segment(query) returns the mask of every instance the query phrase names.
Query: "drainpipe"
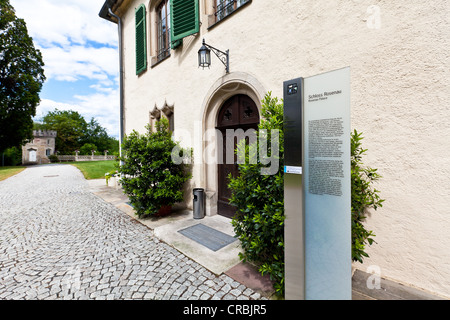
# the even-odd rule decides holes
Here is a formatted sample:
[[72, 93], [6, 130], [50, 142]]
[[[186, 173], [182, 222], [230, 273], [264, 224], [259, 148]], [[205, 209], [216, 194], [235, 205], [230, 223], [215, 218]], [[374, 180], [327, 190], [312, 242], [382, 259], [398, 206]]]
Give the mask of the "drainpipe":
[[[122, 27], [122, 22], [121, 18], [113, 13], [113, 12], [110, 6], [108, 9], [110, 15], [118, 20], [118, 25], [119, 47], [120, 73], [120, 120], [119, 124], [120, 128], [119, 141], [119, 152], [121, 158], [122, 156], [122, 145], [124, 138], [124, 78], [123, 55], [123, 50]], [[120, 165], [124, 164], [121, 160]]]

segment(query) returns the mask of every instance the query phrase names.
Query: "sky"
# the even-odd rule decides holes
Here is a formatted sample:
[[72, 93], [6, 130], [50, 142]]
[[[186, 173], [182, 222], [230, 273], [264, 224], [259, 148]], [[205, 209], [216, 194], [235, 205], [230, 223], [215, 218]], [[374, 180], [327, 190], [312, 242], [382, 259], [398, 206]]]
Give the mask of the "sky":
[[28, 29], [28, 33], [33, 39], [36, 48], [41, 51], [45, 65], [44, 72], [47, 79], [40, 94], [41, 101], [37, 109], [35, 121], [39, 121], [47, 113], [56, 109], [78, 111], [88, 122], [93, 117], [105, 128], [110, 136], [119, 137], [119, 73], [118, 34], [117, 25], [100, 18], [98, 14], [105, 0], [10, 0], [11, 5], [15, 8], [17, 16], [25, 20]]

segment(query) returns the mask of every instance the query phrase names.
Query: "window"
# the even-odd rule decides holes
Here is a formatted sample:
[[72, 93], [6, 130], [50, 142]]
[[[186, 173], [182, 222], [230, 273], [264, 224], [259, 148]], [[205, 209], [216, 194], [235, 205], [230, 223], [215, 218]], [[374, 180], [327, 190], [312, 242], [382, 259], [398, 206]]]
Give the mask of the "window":
[[220, 21], [221, 20], [232, 13], [233, 12], [238, 8], [247, 3], [251, 1], [252, 0], [214, 0], [216, 22]]
[[46, 155], [47, 157], [51, 155], [51, 149], [46, 149]]
[[170, 106], [166, 104], [165, 104], [163, 108], [161, 110], [157, 108], [156, 104], [151, 112], [150, 110], [150, 125], [152, 129], [153, 133], [155, 130], [155, 125], [157, 121], [161, 120], [162, 116], [168, 120], [169, 124], [169, 130], [173, 133], [175, 129], [174, 116], [174, 106]]
[[170, 29], [169, 25], [170, 17], [170, 11], [169, 0], [163, 0], [157, 9], [157, 60], [158, 62], [164, 59], [170, 55]]
[[135, 11], [135, 24], [136, 46], [136, 74], [138, 75], [147, 69], [147, 53], [146, 30], [146, 12], [145, 5], [140, 5]]

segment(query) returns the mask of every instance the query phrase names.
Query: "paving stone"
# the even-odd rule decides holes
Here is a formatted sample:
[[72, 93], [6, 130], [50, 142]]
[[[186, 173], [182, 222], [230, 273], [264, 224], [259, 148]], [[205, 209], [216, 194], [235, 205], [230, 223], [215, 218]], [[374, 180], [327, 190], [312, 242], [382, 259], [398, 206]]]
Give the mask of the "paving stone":
[[216, 292], [211, 299], [212, 300], [221, 300], [222, 298], [225, 294], [223, 291], [218, 291], [220, 292]]
[[236, 296], [235, 296], [230, 293], [226, 294], [222, 299], [223, 300], [235, 300], [236, 298]]
[[242, 291], [238, 289], [234, 289], [230, 291], [230, 293], [237, 297], [241, 296], [242, 295]]
[[[225, 275], [217, 276], [180, 252], [154, 237], [153, 232], [118, 209], [90, 192], [89, 186], [78, 169], [69, 165], [52, 164], [30, 167], [15, 177], [0, 182], [0, 242], [8, 243], [8, 247], [0, 248], [0, 300], [63, 300], [80, 299], [84, 300], [149, 299], [214, 299], [261, 299], [260, 295]], [[43, 176], [55, 176], [50, 179]]]
[[200, 300], [209, 300], [211, 298], [211, 294], [209, 294], [205, 292], [206, 293], [204, 293], [200, 296]]
[[227, 293], [232, 289], [230, 285], [231, 284], [226, 284], [222, 287], [221, 291], [225, 292], [226, 293]]

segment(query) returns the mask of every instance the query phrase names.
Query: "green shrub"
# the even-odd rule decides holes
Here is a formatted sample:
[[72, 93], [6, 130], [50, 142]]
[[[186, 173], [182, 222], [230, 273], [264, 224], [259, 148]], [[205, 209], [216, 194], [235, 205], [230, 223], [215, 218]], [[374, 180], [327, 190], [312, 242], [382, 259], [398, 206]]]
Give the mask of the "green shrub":
[[59, 161], [58, 157], [56, 156], [58, 155], [53, 154], [51, 155], [49, 155], [48, 158], [51, 163], [55, 163]]
[[351, 195], [352, 217], [352, 261], [363, 262], [364, 257], [368, 257], [368, 254], [364, 251], [366, 244], [372, 245], [374, 241], [373, 237], [375, 236], [372, 231], [368, 231], [363, 224], [367, 216], [370, 208], [375, 210], [379, 207], [381, 207], [384, 200], [380, 198], [379, 191], [373, 187], [373, 183], [381, 178], [376, 169], [368, 167], [364, 167], [362, 161], [362, 156], [366, 153], [367, 149], [363, 149], [361, 141], [363, 139], [362, 134], [355, 130], [351, 135]]
[[[232, 191], [230, 202], [237, 207], [237, 213], [232, 222], [234, 230], [240, 241], [244, 252], [239, 255], [242, 261], [250, 261], [258, 265], [261, 274], [269, 274], [274, 283], [274, 287], [279, 296], [284, 294], [284, 201], [283, 144], [283, 104], [279, 102], [277, 98], [272, 98], [270, 91], [263, 100], [262, 113], [263, 118], [259, 126], [258, 137], [262, 128], [270, 132], [273, 128], [280, 131], [279, 171], [274, 175], [261, 175], [261, 169], [266, 167], [259, 158], [256, 164], [250, 164], [249, 154], [258, 154], [258, 144], [246, 145], [246, 164], [239, 164], [239, 176], [235, 178], [230, 177], [229, 187]], [[237, 148], [244, 148], [244, 140]], [[271, 139], [269, 134], [267, 140]]]
[[13, 147], [8, 149], [7, 148], [4, 152], [0, 152], [0, 165], [9, 166], [16, 166], [21, 164], [22, 162], [22, 148], [18, 147]]
[[80, 149], [80, 155], [92, 155], [92, 151], [94, 150], [94, 155], [97, 151], [97, 146], [95, 144], [89, 143], [85, 143]]
[[155, 215], [163, 206], [171, 206], [176, 203], [183, 201], [183, 184], [192, 177], [184, 164], [175, 164], [172, 160], [172, 152], [175, 147], [179, 147], [178, 143], [174, 142], [168, 129], [168, 122], [165, 118], [156, 123], [157, 131], [152, 133], [150, 126], [147, 126], [147, 132], [142, 135], [135, 131], [125, 138], [123, 144], [123, 154], [120, 159], [124, 163], [117, 169], [121, 177], [120, 181], [125, 192], [139, 217], [146, 217]]

